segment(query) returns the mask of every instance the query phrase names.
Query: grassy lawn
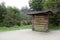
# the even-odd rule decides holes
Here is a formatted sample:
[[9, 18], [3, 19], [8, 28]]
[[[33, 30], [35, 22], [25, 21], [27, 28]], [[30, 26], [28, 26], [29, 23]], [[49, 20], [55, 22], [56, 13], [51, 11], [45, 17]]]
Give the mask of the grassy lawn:
[[29, 25], [24, 25], [22, 26], [16, 26], [8, 28], [9, 27], [0, 27], [0, 32], [3, 31], [9, 31], [16, 30], [25, 29], [29, 29], [33, 26]]

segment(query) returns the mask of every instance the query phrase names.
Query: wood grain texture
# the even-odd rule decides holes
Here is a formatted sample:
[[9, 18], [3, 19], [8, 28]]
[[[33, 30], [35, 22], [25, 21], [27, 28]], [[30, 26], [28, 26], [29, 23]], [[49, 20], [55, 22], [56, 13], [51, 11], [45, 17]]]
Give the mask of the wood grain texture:
[[33, 28], [36, 29], [44, 29], [42, 30], [47, 29], [48, 29], [48, 15], [34, 15], [32, 21], [33, 19], [32, 24], [33, 22]]

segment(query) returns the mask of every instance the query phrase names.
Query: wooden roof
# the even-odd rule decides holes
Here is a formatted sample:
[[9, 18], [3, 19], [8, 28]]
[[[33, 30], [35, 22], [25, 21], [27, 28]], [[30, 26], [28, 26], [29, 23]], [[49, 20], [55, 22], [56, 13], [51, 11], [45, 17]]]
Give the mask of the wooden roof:
[[28, 15], [32, 15], [39, 14], [50, 14], [48, 13], [52, 14], [54, 12], [50, 11], [32, 11], [34, 12], [29, 12]]

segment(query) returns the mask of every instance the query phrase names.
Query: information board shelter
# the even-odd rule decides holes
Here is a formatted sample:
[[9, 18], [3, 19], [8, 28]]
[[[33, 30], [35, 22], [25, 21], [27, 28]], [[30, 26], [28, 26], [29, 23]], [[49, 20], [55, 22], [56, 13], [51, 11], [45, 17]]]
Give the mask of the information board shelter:
[[49, 15], [50, 15], [54, 12], [50, 11], [33, 11], [35, 12], [31, 12], [27, 14], [32, 16], [32, 30], [41, 31], [47, 31], [48, 30], [49, 22]]

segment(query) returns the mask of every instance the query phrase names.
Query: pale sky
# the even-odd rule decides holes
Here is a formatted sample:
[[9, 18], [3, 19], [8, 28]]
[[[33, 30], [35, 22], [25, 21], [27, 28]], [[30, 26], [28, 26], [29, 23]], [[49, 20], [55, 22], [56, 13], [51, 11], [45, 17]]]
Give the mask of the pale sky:
[[1, 2], [5, 2], [6, 7], [7, 6], [11, 6], [14, 7], [14, 6], [20, 9], [23, 7], [27, 6], [28, 8], [29, 6], [29, 5], [28, 1], [30, 0], [0, 0], [0, 4]]

